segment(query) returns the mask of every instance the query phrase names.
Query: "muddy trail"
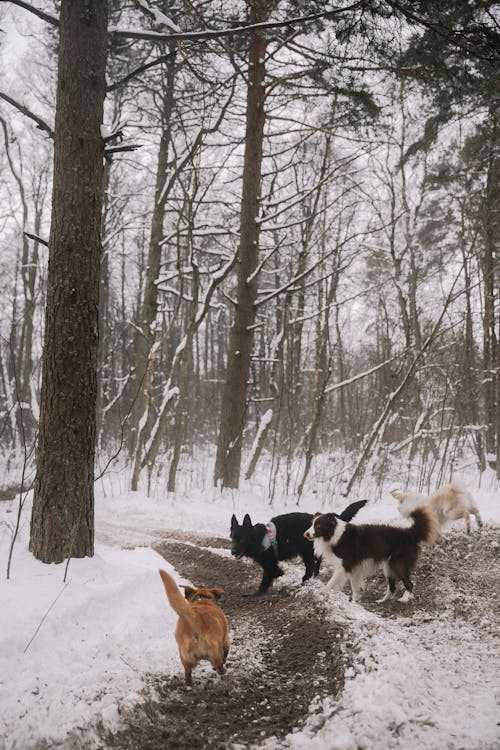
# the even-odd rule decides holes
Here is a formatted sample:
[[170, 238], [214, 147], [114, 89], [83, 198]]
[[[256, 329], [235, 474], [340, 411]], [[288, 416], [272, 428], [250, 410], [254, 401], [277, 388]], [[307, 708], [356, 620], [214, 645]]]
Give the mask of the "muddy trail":
[[[241, 594], [254, 591], [260, 580], [260, 568], [253, 563], [230, 558], [228, 540], [169, 534], [169, 540], [155, 544], [155, 548], [182, 576], [198, 586], [221, 586], [227, 591], [221, 603], [230, 623], [231, 643], [227, 673], [222, 680], [208, 667], [198, 666], [193, 675], [193, 689], [185, 689], [180, 661], [178, 675], [165, 678], [150, 676], [144, 703], [122, 714], [122, 729], [113, 735], [101, 728], [101, 737], [105, 747], [123, 750], [200, 750], [204, 748], [245, 748], [271, 737], [281, 738], [302, 725], [310, 712], [312, 699], [338, 695], [343, 689], [345, 669], [355, 656], [355, 640], [344, 618], [336, 622], [317, 593], [318, 582], [300, 588], [303, 565], [299, 562], [285, 564], [287, 573], [265, 597], [245, 597]], [[381, 578], [370, 581], [364, 594], [363, 606], [383, 617], [393, 618], [423, 616], [429, 619], [446, 613], [472, 623], [478, 623], [486, 617], [498, 624], [500, 617], [500, 600], [498, 592], [498, 529], [485, 529], [470, 536], [458, 532], [442, 538], [436, 547], [423, 551], [414, 577], [417, 583], [415, 599], [406, 605], [393, 600], [382, 605], [375, 602], [385, 588]], [[317, 726], [325, 721], [318, 707]], [[327, 581], [328, 573], [324, 569], [319, 578]]]
[[[106, 747], [145, 750], [183, 748], [193, 750], [205, 748], [228, 748], [233, 742], [245, 746], [271, 735], [283, 736], [307, 714], [312, 698], [318, 694], [335, 693], [342, 689], [345, 664], [344, 630], [340, 627], [328, 622], [323, 611], [315, 606], [311, 596], [310, 607], [298, 609], [296, 600], [286, 588], [277, 588], [264, 597], [246, 597], [241, 594], [254, 591], [260, 578], [257, 566], [211, 551], [208, 547], [228, 549], [228, 542], [220, 539], [191, 540], [187, 543], [180, 541], [162, 543], [154, 546], [183, 576], [199, 586], [221, 586], [226, 591], [221, 605], [229, 620], [231, 632], [231, 648], [223, 680], [207, 667], [198, 666], [193, 674], [193, 689], [185, 689], [183, 682], [183, 670], [179, 662], [179, 675], [169, 680], [156, 680], [154, 685], [160, 700], [148, 700], [137, 708], [124, 729], [114, 736], [106, 735]], [[297, 562], [297, 584], [304, 569]]]

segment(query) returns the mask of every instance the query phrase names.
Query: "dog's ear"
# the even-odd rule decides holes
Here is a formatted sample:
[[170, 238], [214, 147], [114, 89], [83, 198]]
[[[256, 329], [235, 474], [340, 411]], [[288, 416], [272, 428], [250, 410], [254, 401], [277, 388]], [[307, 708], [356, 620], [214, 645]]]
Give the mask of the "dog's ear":
[[236, 516], [233, 513], [231, 520], [231, 529], [232, 529], [239, 526]]
[[220, 588], [214, 588], [210, 589], [211, 594], [212, 593], [216, 600], [218, 600], [223, 596], [224, 592], [224, 590]]
[[248, 513], [246, 514], [245, 515], [243, 521], [243, 526], [245, 527], [252, 526], [252, 522], [250, 517]]
[[397, 500], [400, 502], [402, 502], [404, 498], [404, 493], [401, 491], [397, 490], [393, 490], [390, 494]]
[[189, 597], [196, 593], [196, 589], [194, 589], [188, 586], [184, 586], [184, 594], [186, 599], [189, 599]]

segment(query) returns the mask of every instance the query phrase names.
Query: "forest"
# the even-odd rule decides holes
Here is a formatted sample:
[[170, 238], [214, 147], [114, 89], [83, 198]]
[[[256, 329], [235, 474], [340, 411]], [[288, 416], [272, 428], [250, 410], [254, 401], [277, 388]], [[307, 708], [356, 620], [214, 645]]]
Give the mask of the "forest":
[[347, 498], [368, 474], [377, 484], [392, 476], [423, 491], [448, 481], [456, 470], [493, 471], [500, 480], [500, 260], [499, 7], [493, 0], [369, 0], [329, 2], [322, 0], [43, 0], [0, 4], [0, 54], [1, 194], [0, 450], [3, 458], [2, 487], [34, 492], [30, 549], [44, 563], [93, 554], [93, 483], [117, 462], [126, 468], [130, 490], [161, 484], [165, 494], [199, 483], [201, 456], [208, 484], [234, 489], [259, 474], [271, 504], [278, 485], [297, 503], [312, 480]]

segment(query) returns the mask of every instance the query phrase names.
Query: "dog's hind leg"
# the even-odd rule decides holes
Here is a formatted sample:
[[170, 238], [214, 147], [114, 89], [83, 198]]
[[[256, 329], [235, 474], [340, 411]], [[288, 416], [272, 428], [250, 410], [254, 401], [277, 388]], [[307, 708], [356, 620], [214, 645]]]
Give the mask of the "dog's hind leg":
[[462, 516], [465, 522], [466, 528], [467, 533], [470, 534], [471, 532], [470, 515], [468, 510], [464, 510]]
[[187, 662], [183, 662], [185, 677], [185, 684], [188, 688], [192, 686], [192, 670], [194, 665], [191, 665], [193, 664]]
[[385, 594], [381, 598], [376, 600], [377, 603], [382, 603], [386, 601], [390, 598], [394, 596], [396, 585], [396, 579], [387, 572], [385, 571], [387, 583], [387, 588]]
[[481, 528], [483, 524], [481, 516], [478, 509], [476, 505], [472, 504], [470, 511], [475, 517], [478, 527]]
[[408, 568], [402, 560], [392, 560], [390, 566], [390, 567], [395, 576], [401, 580], [405, 588], [405, 591], [398, 601], [407, 602], [413, 598], [413, 584], [409, 576], [409, 572]]
[[409, 574], [405, 574], [401, 579], [405, 588], [405, 591], [398, 601], [405, 602], [410, 601], [414, 597], [413, 590], [413, 584], [408, 575]]
[[214, 670], [222, 677], [226, 672], [225, 662], [227, 654], [226, 650], [222, 646], [217, 649], [217, 653], [213, 654], [210, 661]]

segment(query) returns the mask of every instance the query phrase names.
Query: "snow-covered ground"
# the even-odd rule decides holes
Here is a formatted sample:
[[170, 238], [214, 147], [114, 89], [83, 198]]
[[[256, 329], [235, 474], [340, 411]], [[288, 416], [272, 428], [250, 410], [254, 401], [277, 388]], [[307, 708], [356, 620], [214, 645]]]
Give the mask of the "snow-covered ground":
[[[98, 483], [96, 490], [96, 556], [59, 565], [43, 565], [28, 552], [30, 501], [23, 508], [20, 533], [13, 552], [10, 579], [6, 579], [7, 561], [18, 501], [0, 502], [0, 750], [28, 750], [44, 737], [55, 748], [71, 729], [101, 720], [110, 727], [119, 726], [119, 707], [136, 702], [149, 674], [179, 674], [179, 660], [173, 634], [176, 617], [168, 607], [157, 568], [173, 569], [148, 546], [169, 529], [228, 536], [230, 516], [250, 512], [254, 520], [264, 521], [279, 512], [297, 509], [284, 497], [276, 498], [271, 510], [262, 489], [248, 485], [238, 492], [203, 490], [149, 499], [145, 494], [126, 491], [124, 474]], [[500, 664], [492, 632], [482, 641], [467, 626], [433, 620], [383, 619], [348, 601], [344, 594], [318, 594], [336, 597], [335, 618], [345, 617], [359, 638], [357, 663], [347, 677], [342, 699], [312, 706], [307, 724], [279, 744], [268, 741], [262, 748], [286, 747], [295, 750], [385, 750], [389, 748], [435, 750], [466, 748], [484, 750], [498, 747]], [[500, 525], [500, 499], [497, 485], [491, 481], [472, 488], [485, 522]], [[366, 507], [357, 520], [401, 520], [389, 491], [394, 484], [382, 491], [381, 500]], [[304, 498], [300, 510], [316, 511], [316, 497]], [[338, 510], [344, 503], [339, 499], [331, 508]]]

